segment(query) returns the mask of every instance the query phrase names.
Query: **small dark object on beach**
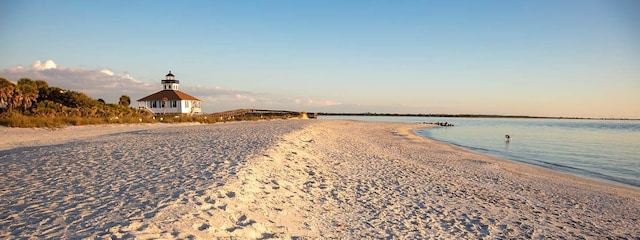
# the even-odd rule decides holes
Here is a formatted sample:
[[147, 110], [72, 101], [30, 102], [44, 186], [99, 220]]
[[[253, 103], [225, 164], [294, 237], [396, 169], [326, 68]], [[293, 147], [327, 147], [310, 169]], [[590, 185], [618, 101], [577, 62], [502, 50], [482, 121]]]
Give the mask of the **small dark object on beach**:
[[436, 125], [443, 126], [454, 126], [454, 125], [447, 122], [442, 123], [438, 122], [437, 121]]
[[454, 125], [447, 122], [442, 123], [440, 122], [434, 122], [436, 123], [430, 122], [423, 122], [420, 124], [431, 124], [441, 126], [454, 126]]

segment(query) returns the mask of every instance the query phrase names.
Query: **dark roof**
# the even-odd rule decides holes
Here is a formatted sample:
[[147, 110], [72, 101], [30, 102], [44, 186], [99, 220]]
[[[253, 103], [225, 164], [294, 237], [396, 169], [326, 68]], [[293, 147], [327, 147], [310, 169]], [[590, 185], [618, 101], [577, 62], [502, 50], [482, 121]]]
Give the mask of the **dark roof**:
[[178, 90], [163, 90], [142, 98], [137, 101], [162, 101], [166, 98], [168, 100], [193, 100], [200, 101], [200, 100], [190, 95], [185, 93]]
[[166, 77], [170, 76], [174, 76], [171, 72], [170, 70], [169, 72], [166, 76]]

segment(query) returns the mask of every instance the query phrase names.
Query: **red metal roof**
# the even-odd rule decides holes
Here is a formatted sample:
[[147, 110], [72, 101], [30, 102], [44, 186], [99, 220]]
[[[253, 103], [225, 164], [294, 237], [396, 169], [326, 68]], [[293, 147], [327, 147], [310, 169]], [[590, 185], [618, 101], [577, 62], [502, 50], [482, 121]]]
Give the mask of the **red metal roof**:
[[136, 101], [164, 101], [164, 99], [169, 100], [193, 100], [200, 101], [200, 100], [190, 95], [185, 93], [178, 90], [163, 90], [142, 98]]

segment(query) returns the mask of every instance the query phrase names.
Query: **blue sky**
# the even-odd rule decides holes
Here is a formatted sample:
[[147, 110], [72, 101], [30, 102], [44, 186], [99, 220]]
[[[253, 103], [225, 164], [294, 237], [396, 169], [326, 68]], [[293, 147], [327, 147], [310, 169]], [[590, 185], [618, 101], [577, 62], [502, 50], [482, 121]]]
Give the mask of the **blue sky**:
[[[84, 91], [95, 97], [116, 103], [118, 95], [127, 94], [136, 100], [161, 89], [160, 81], [170, 69], [181, 81], [181, 89], [203, 100], [204, 110], [208, 112], [250, 107], [310, 111], [387, 112], [398, 113], [466, 113], [520, 115], [640, 118], [640, 0], [499, 1], [74, 1], [0, 1], [0, 76], [14, 81], [22, 77], [48, 80], [53, 85]], [[43, 67], [33, 63], [37, 60], [55, 62], [55, 67]]]

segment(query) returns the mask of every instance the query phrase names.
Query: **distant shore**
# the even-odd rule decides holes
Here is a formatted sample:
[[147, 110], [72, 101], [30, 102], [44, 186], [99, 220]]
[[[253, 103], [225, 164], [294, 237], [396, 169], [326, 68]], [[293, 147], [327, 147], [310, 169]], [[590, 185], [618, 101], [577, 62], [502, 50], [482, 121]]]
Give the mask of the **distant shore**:
[[211, 125], [189, 124], [159, 124], [71, 127], [58, 130], [0, 128], [0, 133], [16, 141], [0, 141], [1, 182], [6, 184], [0, 197], [8, 200], [0, 204], [0, 238], [124, 238], [184, 238], [207, 239], [218, 237], [259, 238], [482, 238], [633, 238], [640, 235], [637, 223], [640, 212], [640, 191], [478, 154], [418, 136], [412, 130], [426, 125], [338, 120], [276, 120], [272, 121], [221, 123]]
[[580, 120], [578, 119], [589, 120], [640, 120], [640, 119], [626, 118], [598, 118], [576, 117], [552, 117], [538, 116], [516, 115], [503, 115], [481, 114], [430, 114], [420, 113], [416, 114], [408, 113], [346, 113], [340, 113], [318, 112], [318, 116], [379, 116], [402, 117], [430, 117], [453, 118], [512, 118], [535, 119], [573, 119]]

